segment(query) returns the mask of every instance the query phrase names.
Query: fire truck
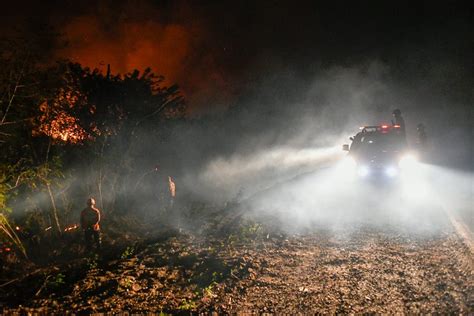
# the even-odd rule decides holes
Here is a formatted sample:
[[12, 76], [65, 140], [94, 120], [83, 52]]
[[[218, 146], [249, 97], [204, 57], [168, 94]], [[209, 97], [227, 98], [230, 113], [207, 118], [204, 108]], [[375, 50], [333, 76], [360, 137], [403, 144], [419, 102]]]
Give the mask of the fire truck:
[[348, 160], [352, 165], [357, 177], [367, 179], [396, 179], [406, 170], [413, 167], [417, 160], [416, 155], [409, 151], [405, 134], [398, 125], [380, 125], [378, 126], [364, 126], [360, 128], [360, 132], [350, 138], [352, 144], [343, 144], [343, 150], [348, 152]]

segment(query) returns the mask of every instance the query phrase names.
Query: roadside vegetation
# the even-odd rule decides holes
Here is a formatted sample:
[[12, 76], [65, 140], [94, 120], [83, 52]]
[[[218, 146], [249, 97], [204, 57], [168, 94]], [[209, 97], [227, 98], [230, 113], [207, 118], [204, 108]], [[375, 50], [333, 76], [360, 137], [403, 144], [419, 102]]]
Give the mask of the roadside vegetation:
[[[162, 179], [173, 172], [165, 162], [175, 159], [173, 153], [167, 154], [171, 141], [170, 128], [185, 119], [186, 103], [177, 85], [164, 86], [164, 77], [153, 73], [150, 69], [123, 74], [115, 74], [108, 70], [102, 72], [63, 60], [52, 63], [46, 60], [47, 46], [57, 39], [57, 35], [42, 30], [37, 38], [25, 40], [21, 38], [1, 39], [0, 72], [0, 256], [4, 272], [23, 260], [32, 264], [45, 263], [58, 256], [66, 256], [77, 249], [69, 247], [71, 242], [79, 239], [78, 215], [88, 197], [94, 196], [108, 224], [104, 224], [116, 237], [124, 232], [118, 229], [124, 218], [144, 205], [153, 205], [156, 214], [165, 210]], [[144, 192], [142, 188], [151, 182], [159, 183], [155, 192]], [[151, 146], [161, 148], [157, 152], [166, 154], [148, 155]], [[131, 221], [139, 221], [136, 216]]]

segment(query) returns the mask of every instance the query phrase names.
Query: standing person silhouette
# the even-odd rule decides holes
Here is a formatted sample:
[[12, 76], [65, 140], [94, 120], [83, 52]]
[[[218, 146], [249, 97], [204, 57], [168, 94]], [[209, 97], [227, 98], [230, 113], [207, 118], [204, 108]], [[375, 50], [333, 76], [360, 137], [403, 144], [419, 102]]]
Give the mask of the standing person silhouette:
[[394, 119], [392, 121], [392, 125], [397, 126], [399, 127], [400, 133], [401, 138], [402, 136], [403, 142], [405, 147], [407, 147], [406, 130], [405, 125], [405, 121], [403, 117], [401, 116], [401, 112], [399, 109], [395, 109], [392, 113]]
[[399, 109], [395, 109], [392, 113], [392, 114], [394, 118], [392, 121], [392, 125], [397, 125], [400, 127], [400, 131], [405, 135], [406, 132], [405, 127], [405, 121], [403, 117], [401, 116], [401, 112]]
[[99, 226], [100, 218], [100, 211], [95, 207], [96, 201], [92, 198], [87, 199], [87, 207], [81, 211], [80, 221], [81, 223], [81, 227], [84, 232], [85, 245], [88, 250], [92, 249], [93, 242], [95, 245], [97, 250], [99, 250], [101, 246], [100, 225]]

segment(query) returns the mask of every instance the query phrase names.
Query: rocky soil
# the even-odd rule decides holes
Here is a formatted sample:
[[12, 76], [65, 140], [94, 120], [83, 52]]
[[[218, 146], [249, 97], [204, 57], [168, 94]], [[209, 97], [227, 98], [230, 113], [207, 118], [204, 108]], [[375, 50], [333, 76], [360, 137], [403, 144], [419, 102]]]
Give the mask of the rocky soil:
[[221, 313], [310, 313], [455, 313], [468, 314], [474, 312], [474, 285], [472, 256], [453, 230], [430, 235], [417, 235], [389, 228], [383, 230], [365, 225], [354, 228], [350, 234], [315, 228], [300, 234], [285, 234], [249, 221], [240, 221], [239, 225], [225, 234], [216, 229], [198, 235], [172, 230], [154, 237], [137, 241], [112, 255], [83, 254], [64, 263], [37, 269], [11, 283], [1, 286], [1, 303], [5, 314], [32, 312], [57, 313], [135, 312], [170, 313], [216, 312]]

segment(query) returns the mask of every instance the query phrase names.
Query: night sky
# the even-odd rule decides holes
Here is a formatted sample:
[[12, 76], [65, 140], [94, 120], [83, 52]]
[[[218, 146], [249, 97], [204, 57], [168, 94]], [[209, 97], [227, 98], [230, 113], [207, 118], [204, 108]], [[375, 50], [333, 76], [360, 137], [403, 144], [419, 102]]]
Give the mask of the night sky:
[[440, 64], [455, 65], [462, 73], [462, 79], [467, 86], [472, 84], [473, 11], [467, 2], [452, 1], [437, 4], [432, 1], [390, 2], [384, 1], [336, 1], [320, 3], [315, 1], [99, 1], [10, 1], [1, 12], [1, 36], [36, 36], [39, 25], [50, 27], [62, 36], [44, 52], [50, 59], [67, 58], [93, 68], [105, 69], [107, 64], [111, 64], [112, 71], [122, 73], [150, 66], [156, 72], [165, 76], [172, 83], [178, 83], [182, 88], [192, 108], [211, 108], [232, 102], [246, 92], [248, 88], [277, 73], [292, 72], [302, 79], [309, 78], [322, 69], [333, 67], [347, 67], [376, 60], [389, 66], [393, 74], [407, 81]]

